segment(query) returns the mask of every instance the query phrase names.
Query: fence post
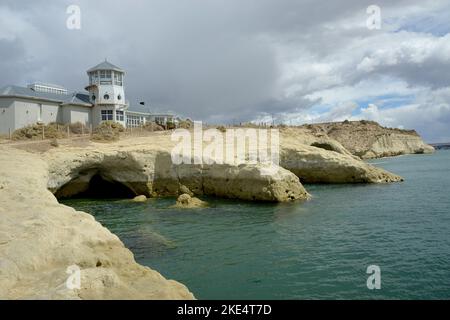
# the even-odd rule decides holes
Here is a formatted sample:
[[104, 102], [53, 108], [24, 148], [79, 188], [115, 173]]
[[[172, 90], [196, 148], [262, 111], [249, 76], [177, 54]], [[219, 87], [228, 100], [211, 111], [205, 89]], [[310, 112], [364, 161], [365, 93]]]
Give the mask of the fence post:
[[10, 127], [9, 130], [9, 140], [12, 140], [12, 131]]
[[82, 137], [84, 134], [84, 124], [82, 124], [81, 131]]
[[45, 127], [43, 123], [42, 128], [42, 140], [45, 140]]
[[93, 133], [93, 125], [91, 122], [90, 127], [90, 134], [92, 137]]
[[68, 124], [67, 129], [67, 138], [70, 138], [70, 127]]

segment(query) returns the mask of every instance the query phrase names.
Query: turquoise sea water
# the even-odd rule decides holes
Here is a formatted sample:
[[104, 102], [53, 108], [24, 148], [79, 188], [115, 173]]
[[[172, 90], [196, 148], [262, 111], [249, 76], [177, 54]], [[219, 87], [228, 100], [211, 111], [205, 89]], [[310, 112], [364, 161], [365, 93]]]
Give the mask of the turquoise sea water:
[[[305, 203], [281, 204], [267, 204], [209, 199], [211, 208], [197, 210], [182, 210], [170, 208], [176, 199], [150, 200], [146, 205], [123, 200], [100, 200], [73, 199], [62, 202], [92, 214], [105, 226], [118, 235], [135, 256], [137, 261], [159, 271], [166, 277], [182, 282], [200, 299], [450, 299], [450, 151], [439, 151], [432, 155], [414, 155], [370, 161], [403, 176], [406, 182], [386, 185], [306, 185], [314, 199]], [[366, 285], [367, 278], [366, 269], [369, 265], [378, 265], [381, 269], [381, 290], [369, 290]]]

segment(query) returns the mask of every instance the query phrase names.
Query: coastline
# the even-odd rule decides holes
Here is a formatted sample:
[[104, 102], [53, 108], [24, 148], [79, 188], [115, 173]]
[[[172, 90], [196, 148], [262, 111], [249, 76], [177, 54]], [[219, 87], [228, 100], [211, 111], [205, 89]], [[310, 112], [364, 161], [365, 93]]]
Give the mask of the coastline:
[[[203, 172], [185, 168], [176, 174], [178, 178], [174, 180], [167, 157], [162, 161], [164, 170], [156, 174], [155, 165], [158, 154], [166, 152], [171, 146], [168, 135], [156, 135], [157, 139], [147, 137], [134, 139], [132, 144], [127, 140], [111, 144], [99, 144], [91, 143], [86, 147], [63, 146], [39, 153], [23, 151], [6, 146], [1, 146], [3, 152], [0, 159], [2, 175], [0, 195], [2, 214], [10, 216], [0, 224], [0, 232], [4, 245], [0, 247], [5, 267], [0, 278], [2, 289], [0, 296], [7, 299], [23, 299], [45, 297], [53, 299], [130, 299], [134, 298], [149, 299], [185, 299], [194, 298], [186, 287], [174, 281], [165, 279], [157, 272], [137, 264], [132, 254], [117, 237], [103, 227], [91, 216], [60, 204], [48, 188], [55, 193], [63, 186], [78, 179], [91, 168], [100, 171], [109, 178], [126, 185], [137, 193], [148, 193], [149, 197], [180, 194], [181, 185], [185, 185], [196, 194], [223, 196], [245, 200], [291, 201], [305, 199], [309, 197], [299, 180], [308, 180], [308, 172], [317, 175], [315, 167], [326, 174], [327, 179], [312, 182], [343, 183], [355, 182], [376, 183], [402, 181], [400, 177], [370, 165], [348, 154], [341, 149], [341, 153], [292, 141], [289, 137], [282, 137], [282, 152], [288, 152], [290, 160], [281, 166], [290, 165], [289, 169], [297, 172], [300, 179], [287, 170], [280, 167], [277, 173], [284, 172], [281, 176], [260, 176], [257, 166], [245, 165], [232, 169], [233, 176], [223, 177], [231, 168], [223, 167], [211, 168]], [[82, 282], [91, 284], [76, 290], [65, 288], [66, 268], [72, 265], [81, 266]], [[209, 180], [194, 178], [199, 174], [212, 174], [208, 187], [202, 184]], [[344, 172], [344, 176], [335, 174], [336, 164]], [[77, 187], [87, 188], [90, 180], [86, 181]], [[128, 171], [128, 175], [120, 170], [122, 164]], [[13, 234], [23, 234], [25, 238], [16, 238]], [[309, 159], [306, 167], [300, 159]], [[154, 185], [159, 185], [163, 190], [154, 190]], [[184, 172], [184, 180], [180, 178], [180, 172]], [[223, 182], [233, 177], [228, 185]], [[27, 172], [28, 168], [34, 168], [32, 173]], [[248, 180], [251, 175], [256, 180]], [[289, 149], [283, 148], [288, 143]], [[243, 180], [237, 178], [242, 174]], [[130, 167], [130, 161], [135, 164]]]

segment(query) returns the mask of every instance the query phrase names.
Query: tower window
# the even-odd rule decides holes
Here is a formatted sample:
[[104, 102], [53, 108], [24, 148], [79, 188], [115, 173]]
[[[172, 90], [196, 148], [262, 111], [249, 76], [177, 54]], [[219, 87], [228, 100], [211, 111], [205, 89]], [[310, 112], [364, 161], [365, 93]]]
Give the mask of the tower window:
[[109, 95], [107, 94], [105, 94], [104, 97], [105, 100], [109, 100]]
[[91, 98], [94, 102], [96, 100], [96, 96], [94, 95], [93, 94]]
[[112, 84], [112, 74], [111, 70], [101, 70], [100, 73], [100, 84]]
[[120, 99], [122, 98], [120, 94], [119, 94], [117, 98], [118, 100], [122, 100]]
[[90, 81], [90, 85], [94, 84], [98, 84], [98, 78], [99, 80], [98, 73], [96, 70], [95, 72], [91, 72], [89, 75]]
[[123, 86], [122, 85], [123, 76], [122, 73], [116, 72], [114, 72], [114, 84], [119, 86]]

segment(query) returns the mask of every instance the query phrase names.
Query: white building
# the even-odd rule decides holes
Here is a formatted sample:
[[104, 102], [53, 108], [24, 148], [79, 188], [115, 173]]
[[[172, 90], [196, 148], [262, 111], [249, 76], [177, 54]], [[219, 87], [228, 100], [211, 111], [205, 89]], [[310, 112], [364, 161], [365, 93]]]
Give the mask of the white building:
[[97, 126], [103, 121], [109, 120], [118, 122], [125, 126], [133, 127], [145, 124], [146, 121], [155, 121], [163, 126], [170, 122], [175, 122], [175, 116], [170, 114], [155, 114], [145, 113], [128, 110], [129, 106], [125, 99], [124, 82], [125, 71], [105, 60], [105, 61], [88, 70], [89, 85], [85, 88], [87, 92], [76, 92], [70, 93], [64, 88], [60, 86], [42, 83], [33, 83], [26, 87], [8, 86], [0, 89], [0, 133], [4, 134], [32, 124], [41, 123], [46, 124], [54, 122], [63, 124], [80, 122], [87, 126]]

